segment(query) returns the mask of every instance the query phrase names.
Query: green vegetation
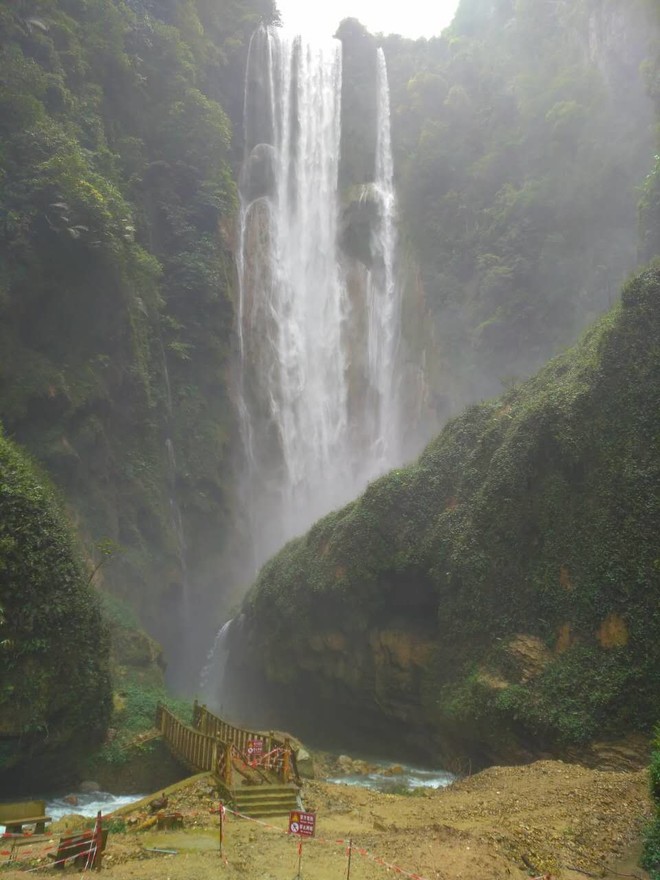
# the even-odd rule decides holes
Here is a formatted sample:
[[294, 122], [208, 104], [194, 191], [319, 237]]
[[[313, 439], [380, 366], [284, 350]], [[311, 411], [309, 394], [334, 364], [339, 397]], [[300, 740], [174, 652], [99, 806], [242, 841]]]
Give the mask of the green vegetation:
[[[390, 76], [393, 116], [392, 125], [405, 248], [419, 266], [422, 286], [433, 336], [417, 331], [416, 344], [425, 346], [441, 421], [461, 410], [469, 402], [500, 393], [512, 379], [523, 380], [577, 337], [584, 328], [611, 306], [624, 279], [637, 263], [636, 212], [640, 184], [652, 168], [652, 110], [644, 88], [658, 85], [652, 40], [657, 31], [657, 11], [643, 0], [546, 4], [541, 12], [535, 0], [490, 3], [462, 0], [454, 24], [442, 37], [413, 43], [394, 36], [383, 40]], [[658, 211], [649, 189], [649, 212]]]
[[656, 730], [656, 734], [653, 744], [653, 750], [651, 755], [650, 778], [651, 794], [656, 807], [656, 816], [647, 830], [645, 835], [643, 855], [640, 862], [642, 867], [649, 872], [652, 880], [659, 880], [660, 876], [660, 731]]
[[[234, 0], [221, 4], [200, 0], [17, 0], [0, 8], [0, 285], [0, 415], [6, 430], [43, 464], [69, 502], [91, 558], [98, 540], [111, 539], [118, 549], [101, 573], [104, 586], [132, 603], [144, 624], [170, 648], [179, 641], [173, 619], [180, 608], [183, 578], [180, 542], [169, 499], [176, 492], [189, 555], [189, 590], [213, 613], [219, 600], [212, 587], [228, 533], [229, 447], [235, 429], [226, 380], [233, 316], [231, 231], [237, 198], [234, 176], [236, 149], [230, 117], [240, 122], [246, 44], [257, 22], [275, 17], [272, 0]], [[170, 438], [177, 458], [174, 475], [165, 441]], [[215, 615], [210, 613], [209, 642]]]
[[160, 645], [141, 630], [136, 616], [130, 607], [113, 596], [104, 593], [101, 604], [108, 625], [110, 638], [110, 664], [113, 689], [113, 709], [109, 724], [109, 734], [103, 745], [92, 757], [94, 779], [105, 765], [117, 767], [135, 759], [136, 753], [145, 754], [154, 749], [153, 741], [141, 742], [143, 737], [153, 732], [157, 706], [160, 702], [167, 706], [183, 720], [192, 721], [192, 703], [172, 697], [165, 688], [164, 679], [165, 664]]
[[45, 478], [15, 447], [0, 434], [0, 780], [3, 792], [12, 790], [19, 780], [24, 790], [30, 786], [52, 783], [72, 771], [105, 734], [111, 709], [107, 631], [102, 623], [99, 605], [70, 532], [69, 524]]
[[162, 685], [149, 687], [138, 683], [127, 683], [115, 694], [113, 715], [110, 722], [113, 735], [94, 756], [95, 761], [115, 765], [121, 765], [134, 758], [134, 753], [127, 747], [134, 746], [142, 750], [149, 750], [154, 744], [149, 742], [139, 743], [140, 736], [153, 731], [157, 705], [162, 702], [183, 721], [192, 724], [192, 704], [186, 701], [172, 698]]
[[[454, 27], [441, 38], [413, 43], [397, 37], [375, 39], [354, 19], [339, 28], [344, 51], [342, 183], [344, 252], [368, 264], [371, 208], [362, 188], [373, 177], [376, 44], [387, 54], [407, 285], [405, 333], [412, 364], [427, 363], [434, 409], [441, 420], [486, 393], [511, 388], [500, 401], [473, 407], [444, 431], [417, 463], [374, 483], [360, 500], [321, 522], [266, 567], [247, 607], [257, 629], [272, 689], [304, 679], [310, 636], [335, 629], [359, 655], [354, 670], [335, 669], [317, 697], [360, 705], [359, 676], [374, 683], [368, 701], [372, 718], [414, 710], [439, 749], [473, 731], [468, 748], [485, 758], [505, 742], [556, 748], [649, 723], [658, 716], [657, 691], [657, 505], [657, 277], [652, 273], [630, 284], [619, 307], [574, 350], [523, 386], [516, 385], [613, 300], [621, 279], [635, 263], [635, 203], [641, 195], [641, 256], [650, 261], [660, 248], [660, 165], [653, 163], [644, 86], [657, 105], [660, 80], [648, 39], [658, 28], [652, 0], [629, 0], [623, 20], [625, 53], [617, 53], [619, 0], [549, 4], [542, 14], [533, 0], [463, 1]], [[124, 745], [150, 725], [164, 667], [159, 647], [139, 630], [138, 621], [174, 656], [170, 675], [183, 687], [200, 665], [235, 575], [228, 538], [238, 519], [233, 482], [238, 434], [230, 393], [234, 314], [234, 230], [247, 43], [257, 23], [278, 18], [271, 0], [14, 0], [0, 6], [0, 418], [7, 434], [29, 452], [59, 488], [101, 589], [112, 638], [116, 737], [103, 748], [108, 761], [117, 761]], [[6, 684], [26, 749], [43, 739], [48, 709], [56, 636], [41, 623], [22, 649], [39, 674], [12, 672]], [[18, 530], [0, 543], [8, 594], [0, 625], [12, 634], [47, 612], [15, 578], [29, 562], [50, 591], [48, 549], [36, 543], [25, 558], [12, 556]], [[531, 678], [516, 667], [508, 642], [519, 632], [533, 636], [551, 655]], [[81, 738], [97, 739], [107, 722], [107, 673], [91, 664], [85, 682], [96, 687], [99, 715], [80, 727]], [[185, 585], [201, 634], [182, 650], [180, 624]], [[432, 646], [420, 661], [405, 641], [377, 643], [380, 632], [409, 632]], [[63, 645], [65, 669], [94, 645], [73, 626], [76, 636]], [[18, 760], [13, 730], [0, 743], [3, 766]], [[79, 609], [91, 628], [98, 613], [91, 597]], [[53, 749], [68, 738], [48, 726]], [[69, 676], [74, 683], [87, 667], [85, 659]], [[69, 572], [72, 585], [90, 576]]]
[[375, 170], [377, 119], [377, 78], [376, 39], [355, 19], [349, 18], [342, 21], [336, 36], [342, 41], [342, 97], [340, 185], [344, 191], [373, 181]]
[[[427, 731], [440, 751], [463, 749], [482, 761], [585, 743], [596, 736], [615, 736], [634, 729], [650, 729], [660, 713], [660, 644], [658, 640], [660, 575], [656, 538], [660, 524], [660, 271], [651, 270], [628, 282], [619, 304], [569, 352], [551, 362], [537, 376], [497, 400], [474, 407], [448, 425], [415, 464], [378, 479], [355, 503], [323, 519], [266, 565], [246, 602], [245, 651], [261, 654], [264, 691], [277, 705], [292, 706], [312, 724], [321, 700], [331, 692], [347, 713], [361, 705], [374, 712], [375, 724], [396, 723], [401, 700], [408, 706], [407, 725]], [[314, 675], [308, 709], [287, 698], [306, 681], [311, 668]], [[351, 661], [340, 661], [330, 647], [315, 661], [336, 632], [342, 633]], [[417, 662], [405, 636], [433, 647]], [[387, 656], [378, 647], [377, 632], [398, 633], [388, 641]], [[521, 636], [525, 651], [515, 649]]]

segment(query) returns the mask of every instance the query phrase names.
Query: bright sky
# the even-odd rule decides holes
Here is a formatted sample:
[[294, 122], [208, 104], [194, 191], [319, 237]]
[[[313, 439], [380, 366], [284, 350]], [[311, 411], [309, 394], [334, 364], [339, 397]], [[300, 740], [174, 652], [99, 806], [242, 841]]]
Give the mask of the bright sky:
[[438, 35], [451, 21], [460, 0], [276, 0], [285, 28], [305, 33], [315, 32], [330, 36], [335, 32], [340, 21], [347, 17], [357, 18], [372, 32], [396, 33], [413, 38]]

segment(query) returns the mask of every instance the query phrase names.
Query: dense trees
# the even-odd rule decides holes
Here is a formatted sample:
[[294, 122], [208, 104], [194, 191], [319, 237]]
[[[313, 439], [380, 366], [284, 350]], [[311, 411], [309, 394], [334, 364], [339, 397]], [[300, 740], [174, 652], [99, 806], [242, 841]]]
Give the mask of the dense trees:
[[[188, 573], [195, 595], [210, 596], [227, 523], [228, 447], [233, 429], [232, 409], [228, 404], [227, 368], [232, 324], [231, 222], [236, 203], [233, 163], [239, 151], [224, 104], [240, 123], [243, 71], [247, 41], [257, 22], [274, 18], [272, 0], [216, 3], [173, 0], [165, 4], [138, 0], [17, 0], [0, 8], [0, 244], [4, 257], [0, 270], [0, 416], [7, 430], [36, 454], [66, 493], [91, 548], [99, 538], [112, 538], [120, 550], [104, 571], [107, 583], [139, 605], [146, 623], [168, 643], [176, 638], [170, 618], [182, 600], [182, 546], [170, 505], [174, 493], [181, 507], [191, 563]], [[176, 451], [175, 474], [165, 441]]]
[[436, 318], [438, 346], [445, 354], [433, 382], [450, 394], [449, 411], [467, 400], [487, 395], [539, 366], [612, 302], [619, 284], [637, 261], [636, 212], [639, 184], [651, 167], [651, 110], [638, 67], [650, 53], [648, 11], [643, 3], [552, 3], [512, 2], [480, 3], [463, 0], [452, 28], [441, 38], [412, 44], [392, 36], [384, 41], [393, 93], [395, 146], [404, 225], [410, 249], [420, 262], [427, 299]]

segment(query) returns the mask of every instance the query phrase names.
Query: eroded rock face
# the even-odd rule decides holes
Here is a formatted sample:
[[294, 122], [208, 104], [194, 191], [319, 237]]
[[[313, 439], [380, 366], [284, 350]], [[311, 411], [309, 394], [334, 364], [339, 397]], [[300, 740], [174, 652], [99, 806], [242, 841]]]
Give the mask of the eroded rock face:
[[529, 681], [539, 675], [547, 666], [552, 659], [552, 653], [540, 638], [530, 635], [517, 635], [507, 643], [505, 650], [513, 664], [517, 680], [522, 683]]

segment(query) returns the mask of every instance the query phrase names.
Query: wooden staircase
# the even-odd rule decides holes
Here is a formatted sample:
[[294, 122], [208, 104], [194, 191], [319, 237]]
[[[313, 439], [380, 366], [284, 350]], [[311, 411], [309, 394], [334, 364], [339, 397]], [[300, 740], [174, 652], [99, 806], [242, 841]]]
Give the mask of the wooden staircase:
[[[294, 756], [288, 738], [281, 739], [271, 732], [267, 733], [255, 732], [232, 726], [195, 702], [192, 726], [184, 724], [162, 705], [157, 706], [156, 724], [174, 757], [194, 772], [208, 771], [215, 776], [221, 791], [235, 803], [238, 812], [251, 817], [263, 817], [285, 815], [296, 808], [299, 786], [291, 783], [298, 782]], [[254, 755], [255, 742], [259, 747], [259, 757]]]
[[271, 817], [285, 815], [297, 808], [297, 787], [288, 785], [264, 785], [254, 786], [246, 785], [232, 789], [232, 796], [238, 812], [253, 818]]

